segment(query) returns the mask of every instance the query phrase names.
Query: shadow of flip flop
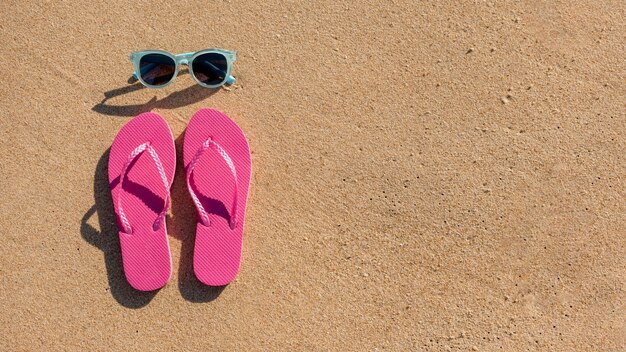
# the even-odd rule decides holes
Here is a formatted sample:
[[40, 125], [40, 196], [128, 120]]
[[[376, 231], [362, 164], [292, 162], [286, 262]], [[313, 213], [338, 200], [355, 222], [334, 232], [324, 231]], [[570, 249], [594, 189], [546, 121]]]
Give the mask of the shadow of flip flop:
[[[124, 307], [136, 309], [146, 306], [155, 296], [159, 290], [147, 292], [135, 290], [127, 281], [123, 269], [122, 259], [118, 232], [112, 199], [110, 192], [107, 168], [109, 154], [110, 150], [106, 150], [98, 162], [94, 179], [94, 194], [95, 204], [86, 212], [81, 220], [80, 231], [83, 239], [87, 242], [103, 251], [110, 292], [116, 301]], [[99, 230], [89, 224], [89, 220], [97, 214], [99, 225]]]

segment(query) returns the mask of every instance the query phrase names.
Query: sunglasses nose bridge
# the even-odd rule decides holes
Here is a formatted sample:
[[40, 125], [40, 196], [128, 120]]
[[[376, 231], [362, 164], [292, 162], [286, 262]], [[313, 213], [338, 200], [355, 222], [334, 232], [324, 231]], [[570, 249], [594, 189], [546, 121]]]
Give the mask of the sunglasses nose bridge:
[[186, 58], [182, 58], [184, 59], [181, 59], [177, 62], [181, 65], [189, 65], [189, 60]]

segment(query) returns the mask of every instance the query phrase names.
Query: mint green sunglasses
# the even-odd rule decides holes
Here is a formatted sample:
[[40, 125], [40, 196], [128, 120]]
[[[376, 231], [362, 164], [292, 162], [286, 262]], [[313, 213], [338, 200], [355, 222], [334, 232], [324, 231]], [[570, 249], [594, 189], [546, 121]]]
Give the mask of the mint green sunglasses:
[[235, 81], [235, 77], [231, 76], [232, 64], [236, 59], [236, 52], [222, 49], [205, 49], [200, 51], [174, 55], [168, 52], [159, 50], [151, 50], [139, 51], [131, 53], [129, 57], [134, 67], [133, 78], [137, 79], [145, 86], [149, 88], [162, 88], [172, 84], [179, 72], [180, 65], [187, 65], [191, 75], [198, 84], [207, 88], [216, 88], [225, 84], [232, 85]]

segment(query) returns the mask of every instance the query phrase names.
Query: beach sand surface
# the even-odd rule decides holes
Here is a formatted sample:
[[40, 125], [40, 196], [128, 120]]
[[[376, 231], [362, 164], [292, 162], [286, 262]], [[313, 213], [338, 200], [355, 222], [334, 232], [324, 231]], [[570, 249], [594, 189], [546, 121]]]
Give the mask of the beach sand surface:
[[[0, 283], [0, 351], [624, 351], [626, 347], [626, 99], [626, 4], [622, 1], [275, 1], [5, 1], [0, 2]], [[179, 162], [167, 222], [174, 270], [170, 282], [158, 292], [138, 293], [125, 281], [107, 174], [108, 151], [118, 130], [135, 115], [149, 110], [161, 114], [173, 129]], [[225, 111], [245, 132], [251, 146], [253, 167], [241, 269], [235, 281], [225, 288], [207, 288], [194, 279], [192, 260], [197, 214], [186, 188], [182, 163], [182, 135], [192, 114], [204, 106]], [[236, 84], [228, 89], [202, 89], [184, 72], [168, 88], [153, 90], [129, 83], [131, 51], [154, 48], [179, 53], [214, 47], [237, 50]]]

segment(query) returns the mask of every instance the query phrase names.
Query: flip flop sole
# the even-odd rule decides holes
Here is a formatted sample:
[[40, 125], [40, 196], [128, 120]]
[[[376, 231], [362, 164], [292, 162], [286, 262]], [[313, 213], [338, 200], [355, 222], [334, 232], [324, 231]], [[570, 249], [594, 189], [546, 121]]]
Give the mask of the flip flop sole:
[[[251, 157], [248, 143], [240, 127], [223, 113], [212, 109], [202, 109], [193, 116], [185, 132], [184, 141], [184, 157], [185, 169], [189, 170], [190, 164], [201, 148], [209, 139], [221, 148], [227, 157], [214, 150], [206, 150], [195, 164], [188, 186], [196, 196], [210, 218], [210, 226], [205, 226], [200, 218], [197, 225], [194, 252], [194, 272], [199, 280], [209, 286], [222, 286], [231, 282], [238, 272], [240, 266], [245, 214], [251, 174]], [[231, 160], [237, 178], [228, 164], [227, 159]], [[234, 228], [231, 228], [231, 220], [235, 220]], [[235, 214], [232, 213], [234, 204], [236, 208]], [[236, 202], [234, 196], [236, 188]]]
[[[173, 136], [169, 127], [162, 117], [154, 113], [143, 113], [128, 122], [118, 133], [111, 147], [108, 166], [109, 182], [117, 218], [124, 271], [128, 282], [137, 290], [146, 291], [155, 290], [164, 286], [171, 276], [172, 263], [165, 221], [155, 230], [153, 226], [165, 206], [165, 200], [168, 196], [175, 172], [176, 156]], [[131, 155], [140, 145], [148, 143], [152, 150], [140, 153], [132, 160]], [[167, 190], [157, 166], [153, 153], [158, 157], [167, 180]], [[131, 233], [125, 233], [124, 217], [131, 229]], [[121, 173], [126, 165], [126, 174], [121, 182]]]

